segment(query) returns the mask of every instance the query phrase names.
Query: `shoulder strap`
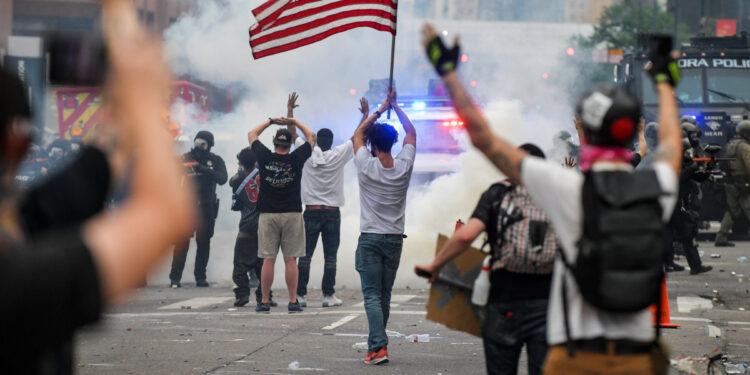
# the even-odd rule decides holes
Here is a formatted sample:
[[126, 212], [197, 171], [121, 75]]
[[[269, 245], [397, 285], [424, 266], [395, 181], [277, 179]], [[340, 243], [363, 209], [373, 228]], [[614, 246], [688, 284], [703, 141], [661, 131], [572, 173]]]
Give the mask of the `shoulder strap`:
[[234, 193], [236, 195], [238, 195], [245, 187], [249, 182], [251, 180], [258, 174], [259, 170], [256, 168], [245, 178]]
[[498, 223], [497, 221], [500, 209], [500, 206], [505, 195], [509, 190], [513, 189], [514, 185], [510, 183], [500, 182], [492, 185], [490, 189], [494, 194], [493, 196], [493, 200], [490, 212], [490, 221], [489, 225], [486, 229], [487, 235], [487, 241], [481, 246], [482, 251], [488, 243], [490, 246], [490, 255], [494, 254], [497, 238], [497, 229]]

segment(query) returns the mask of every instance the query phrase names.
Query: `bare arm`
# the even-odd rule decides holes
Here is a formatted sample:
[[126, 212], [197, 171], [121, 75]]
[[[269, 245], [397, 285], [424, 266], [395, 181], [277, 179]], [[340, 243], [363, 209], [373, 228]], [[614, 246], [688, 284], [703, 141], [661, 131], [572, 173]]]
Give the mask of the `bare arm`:
[[470, 248], [471, 243], [485, 230], [485, 226], [483, 222], [476, 218], [471, 218], [468, 222], [459, 228], [448, 241], [441, 250], [432, 263], [415, 266], [415, 270], [420, 269], [426, 271], [431, 274], [430, 282], [434, 282], [441, 269], [450, 261], [454, 259]]
[[648, 149], [645, 137], [645, 118], [642, 117], [639, 123], [638, 132], [638, 149], [637, 153], [641, 156], [641, 158], [645, 157], [648, 152]]
[[[294, 118], [294, 109], [300, 106], [296, 102], [299, 97], [297, 93], [293, 91], [289, 96], [287, 104], [287, 118]], [[287, 125], [287, 129], [291, 132], [292, 136], [292, 143], [293, 145], [297, 138], [298, 137], [297, 130], [293, 124], [289, 124], [291, 125]]]
[[[315, 140], [313, 131], [305, 125], [298, 120], [296, 119], [292, 119], [295, 126], [300, 129], [307, 140], [308, 144], [309, 142], [312, 149], [315, 145]], [[294, 133], [296, 134], [296, 128]]]
[[374, 124], [383, 112], [385, 112], [389, 107], [388, 99], [386, 98], [381, 105], [377, 111], [359, 125], [355, 131], [351, 139], [353, 143], [354, 149], [355, 154], [360, 147], [366, 147], [365, 135], [372, 124]]
[[169, 252], [171, 245], [189, 236], [195, 225], [193, 189], [181, 187], [182, 167], [172, 153], [171, 138], [162, 123], [162, 111], [167, 105], [169, 74], [159, 46], [140, 27], [131, 1], [103, 1], [103, 27], [109, 50], [111, 80], [108, 88], [113, 105], [113, 113], [118, 123], [125, 149], [135, 156], [130, 197], [115, 214], [108, 213], [98, 216], [84, 224], [83, 237], [91, 251], [101, 279], [104, 298], [110, 302], [123, 296], [142, 281], [143, 277]]
[[681, 130], [678, 123], [678, 108], [672, 92], [672, 87], [666, 83], [657, 83], [656, 88], [659, 98], [659, 146], [655, 158], [656, 161], [662, 161], [668, 163], [674, 170], [677, 175], [680, 173], [682, 160], [682, 151]]
[[416, 140], [417, 136], [415, 128], [408, 117], [400, 107], [397, 101], [396, 92], [390, 88], [388, 96], [388, 100], [391, 107], [395, 111], [400, 122], [404, 128], [406, 134], [405, 135], [403, 145], [410, 144], [416, 147]]
[[265, 121], [252, 130], [248, 133], [248, 141], [251, 146], [255, 141], [259, 139], [260, 134], [272, 124], [271, 119]]
[[579, 115], [575, 115], [574, 120], [574, 125], [579, 138], [580, 145], [583, 145], [585, 142], [585, 136], [583, 130], [583, 125], [581, 119], [577, 116]]

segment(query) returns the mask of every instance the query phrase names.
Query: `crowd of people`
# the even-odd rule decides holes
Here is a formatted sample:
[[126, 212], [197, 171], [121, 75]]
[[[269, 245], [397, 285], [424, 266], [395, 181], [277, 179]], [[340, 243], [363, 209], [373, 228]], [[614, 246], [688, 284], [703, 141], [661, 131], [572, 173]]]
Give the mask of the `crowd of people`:
[[[276, 259], [281, 251], [288, 294], [287, 312], [302, 312], [307, 305], [310, 264], [320, 237], [323, 251], [322, 307], [340, 306], [335, 290], [344, 188], [344, 166], [353, 159], [359, 184], [360, 226], [355, 258], [369, 329], [366, 365], [389, 362], [387, 328], [392, 290], [404, 244], [406, 199], [417, 149], [417, 131], [400, 106], [393, 88], [372, 114], [367, 99], [360, 100], [362, 117], [349, 139], [335, 147], [332, 129], [313, 130], [294, 117], [298, 94], [288, 96], [286, 117], [271, 117], [248, 132], [248, 146], [237, 153], [239, 171], [229, 179], [224, 160], [212, 152], [215, 136], [206, 130], [196, 134], [192, 149], [176, 160], [168, 132], [159, 126], [167, 92], [168, 74], [160, 46], [140, 27], [128, 0], [103, 3], [104, 33], [109, 48], [110, 76], [106, 87], [108, 128], [117, 134], [116, 155], [125, 155], [131, 164], [125, 173], [106, 146], [53, 143], [43, 152], [32, 144], [31, 112], [19, 79], [0, 72], [0, 87], [9, 94], [0, 111], [0, 276], [3, 346], [0, 356], [0, 373], [69, 373], [72, 369], [72, 336], [78, 328], [96, 321], [107, 306], [119, 303], [173, 247], [170, 287], [180, 288], [190, 237], [195, 236], [197, 247], [194, 274], [197, 287], [208, 287], [206, 271], [219, 203], [215, 187], [230, 182], [233, 210], [241, 212], [234, 252], [235, 307], [249, 304], [252, 275], [261, 281], [255, 292], [256, 311], [263, 314], [278, 306], [271, 293]], [[575, 111], [580, 145], [573, 145], [570, 132], [557, 135], [551, 161], [536, 144], [516, 146], [492, 132], [457, 76], [460, 46], [447, 47], [431, 25], [423, 28], [426, 55], [445, 85], [472, 142], [507, 178], [484, 191], [469, 221], [457, 230], [432, 262], [415, 266], [415, 273], [441, 283], [440, 270], [486, 231], [490, 248], [490, 288], [482, 327], [487, 373], [516, 374], [522, 347], [527, 346], [529, 374], [666, 374], [668, 358], [647, 308], [654, 304], [661, 310], [659, 295], [665, 272], [684, 269], [674, 262], [675, 243], [684, 252], [693, 275], [712, 270], [701, 261], [694, 243], [700, 221], [695, 215], [700, 199], [700, 182], [709, 177], [692, 159], [701, 151], [695, 125], [679, 118], [673, 90], [680, 77], [673, 55], [651, 50], [648, 69], [659, 98], [658, 123], [645, 124], [637, 98], [613, 85], [596, 86], [581, 97]], [[750, 213], [750, 122], [743, 120], [730, 147], [732, 176], [726, 192], [729, 206], [716, 246], [732, 246], [726, 236], [734, 218]], [[47, 164], [68, 153], [77, 153], [77, 161], [20, 194], [19, 187], [27, 182], [16, 169], [23, 160], [34, 161], [34, 173], [47, 174]], [[116, 210], [105, 209], [111, 186], [125, 175], [129, 185]], [[388, 110], [394, 111], [404, 131], [399, 153], [392, 154], [400, 131], [378, 119]], [[278, 125], [271, 150], [258, 138], [273, 125]], [[634, 153], [632, 142], [637, 136], [639, 146]]]

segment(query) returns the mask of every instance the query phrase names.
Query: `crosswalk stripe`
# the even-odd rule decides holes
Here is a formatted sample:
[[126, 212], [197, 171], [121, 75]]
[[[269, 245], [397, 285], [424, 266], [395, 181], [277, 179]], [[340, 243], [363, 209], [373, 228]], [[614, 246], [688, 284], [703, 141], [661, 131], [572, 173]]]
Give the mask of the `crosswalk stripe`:
[[170, 310], [193, 309], [198, 309], [209, 306], [214, 305], [222, 305], [228, 302], [233, 300], [233, 298], [223, 297], [197, 297], [194, 298], [178, 302], [168, 305], [160, 307], [159, 310]]
[[[390, 303], [391, 308], [398, 307], [399, 307], [400, 303], [404, 303], [416, 297], [416, 295], [392, 295], [391, 298], [391, 305]], [[353, 305], [353, 307], [364, 307], [364, 301]]]
[[322, 328], [324, 330], [332, 330], [345, 324], [354, 319], [358, 317], [360, 315], [356, 314], [358, 315], [350, 315], [346, 316], [335, 322], [329, 325]]

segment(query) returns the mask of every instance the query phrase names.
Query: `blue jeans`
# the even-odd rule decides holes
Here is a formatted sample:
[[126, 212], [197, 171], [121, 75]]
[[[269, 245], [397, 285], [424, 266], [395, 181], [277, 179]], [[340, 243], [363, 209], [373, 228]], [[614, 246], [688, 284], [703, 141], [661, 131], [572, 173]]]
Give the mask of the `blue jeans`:
[[403, 237], [399, 236], [362, 233], [359, 238], [356, 254], [356, 268], [360, 275], [362, 290], [364, 297], [364, 305], [369, 325], [368, 348], [369, 352], [377, 351], [387, 346], [388, 340], [385, 329], [389, 316], [390, 309], [391, 293], [400, 261], [403, 242]]
[[523, 345], [525, 344], [528, 356], [528, 375], [541, 375], [547, 351], [546, 334], [546, 324], [548, 300], [542, 299], [528, 300], [497, 302], [490, 301], [487, 306], [486, 318], [481, 327], [484, 346], [487, 372], [489, 374], [515, 375], [517, 372], [519, 359]]
[[322, 291], [324, 296], [332, 296], [335, 292], [334, 287], [335, 283], [337, 262], [337, 256], [340, 240], [340, 232], [341, 218], [339, 210], [306, 210], [303, 215], [305, 224], [306, 246], [306, 255], [298, 260], [298, 269], [299, 273], [298, 282], [297, 295], [302, 296], [307, 296], [307, 285], [309, 280], [310, 264], [313, 255], [317, 245], [319, 234], [322, 238], [324, 255], [324, 272], [322, 282]]

